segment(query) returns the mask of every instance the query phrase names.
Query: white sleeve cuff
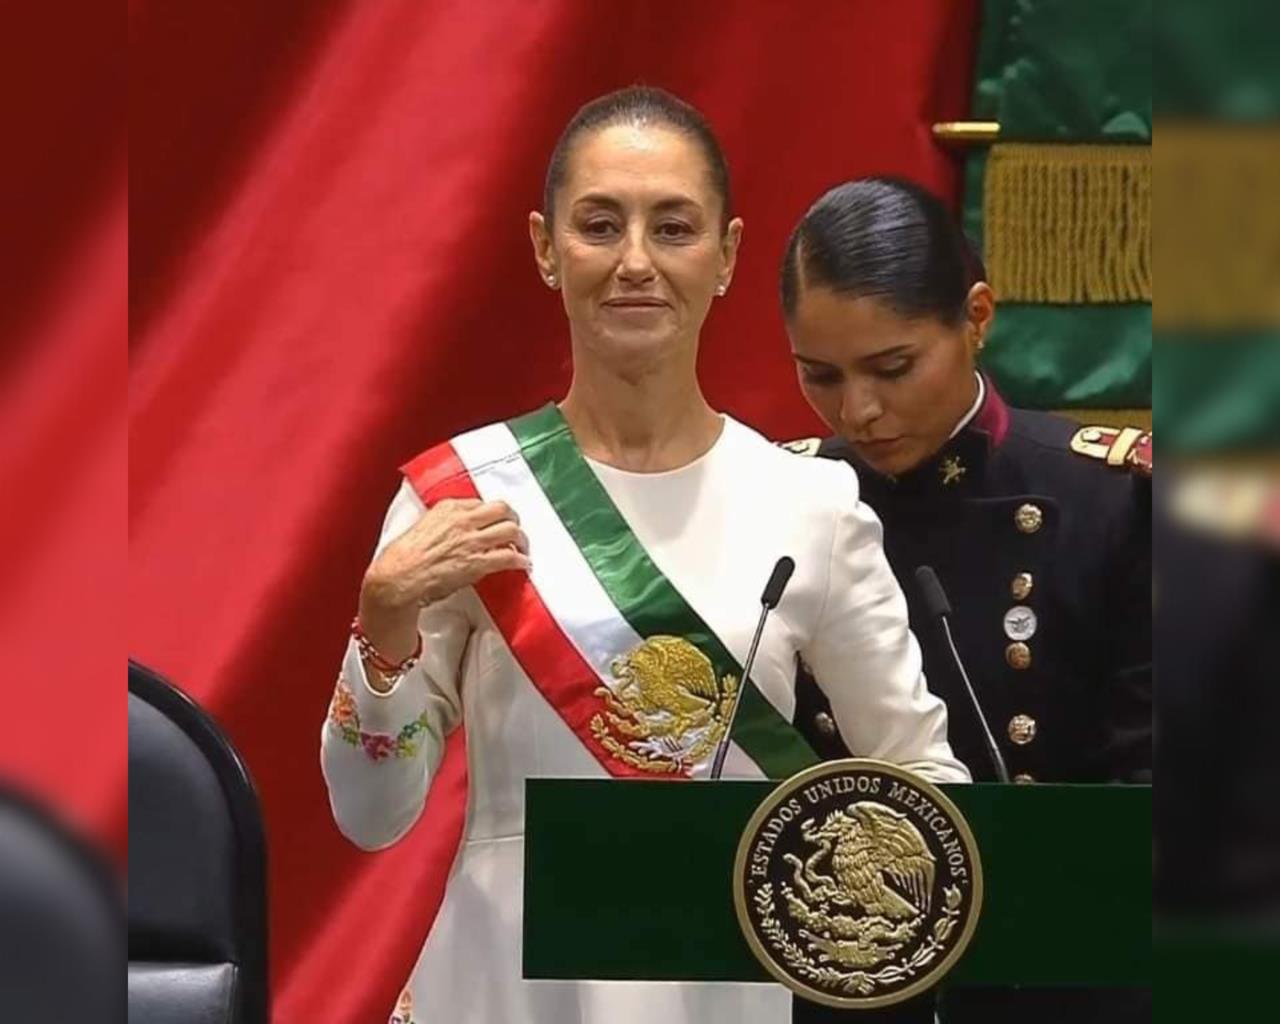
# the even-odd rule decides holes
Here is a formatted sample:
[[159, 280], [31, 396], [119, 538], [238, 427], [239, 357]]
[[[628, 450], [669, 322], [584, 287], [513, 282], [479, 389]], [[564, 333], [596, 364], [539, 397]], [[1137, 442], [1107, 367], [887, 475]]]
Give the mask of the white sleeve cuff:
[[379, 692], [370, 685], [355, 639], [350, 639], [344, 656], [343, 675], [347, 681], [358, 712], [360, 731], [364, 733], [385, 733], [393, 736], [423, 715], [428, 705], [428, 694], [419, 677], [420, 668], [416, 666], [398, 679], [389, 691]]

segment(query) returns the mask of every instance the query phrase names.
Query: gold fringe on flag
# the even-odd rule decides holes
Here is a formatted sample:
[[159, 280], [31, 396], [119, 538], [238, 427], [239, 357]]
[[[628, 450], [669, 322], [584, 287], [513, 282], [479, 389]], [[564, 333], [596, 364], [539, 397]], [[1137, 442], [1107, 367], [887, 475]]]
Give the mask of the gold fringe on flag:
[[1000, 298], [1011, 301], [1076, 304], [1151, 301], [1152, 289], [1150, 244], [1151, 224], [1151, 149], [1144, 145], [1010, 144], [992, 146], [985, 171], [984, 216], [985, 255], [989, 277]]
[[1153, 202], [1159, 208], [1153, 242], [1153, 272], [1158, 271], [1162, 292], [1152, 308], [1155, 330], [1189, 331], [1210, 342], [1219, 331], [1225, 340], [1240, 332], [1275, 332], [1280, 326], [1280, 162], [1280, 124], [1219, 124], [1159, 121], [1159, 148], [1152, 151], [1161, 184]]

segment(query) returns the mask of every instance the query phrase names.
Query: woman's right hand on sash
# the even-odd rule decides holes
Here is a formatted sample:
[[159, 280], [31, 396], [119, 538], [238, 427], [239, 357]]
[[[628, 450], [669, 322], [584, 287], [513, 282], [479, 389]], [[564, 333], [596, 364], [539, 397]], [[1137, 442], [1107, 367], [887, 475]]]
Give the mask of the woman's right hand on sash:
[[367, 569], [361, 587], [358, 613], [361, 629], [382, 655], [397, 662], [411, 656], [417, 645], [417, 619], [419, 611], [497, 571], [529, 571], [528, 542], [514, 510], [504, 501], [483, 502], [475, 499], [446, 499], [428, 508], [412, 527], [382, 550]]

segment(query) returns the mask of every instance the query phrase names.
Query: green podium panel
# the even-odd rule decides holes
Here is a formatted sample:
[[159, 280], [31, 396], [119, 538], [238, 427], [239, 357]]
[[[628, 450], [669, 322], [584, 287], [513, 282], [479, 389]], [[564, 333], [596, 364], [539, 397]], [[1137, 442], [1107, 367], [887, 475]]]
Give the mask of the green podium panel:
[[[737, 844], [751, 814], [776, 783], [739, 781], [686, 783], [547, 778], [527, 781], [524, 913], [524, 977], [534, 979], [770, 981], [750, 952], [734, 915], [731, 873]], [[941, 786], [965, 816], [978, 842], [985, 882], [983, 906], [973, 941], [946, 984], [1147, 986], [1151, 973], [1151, 791], [1146, 786], [970, 784]]]

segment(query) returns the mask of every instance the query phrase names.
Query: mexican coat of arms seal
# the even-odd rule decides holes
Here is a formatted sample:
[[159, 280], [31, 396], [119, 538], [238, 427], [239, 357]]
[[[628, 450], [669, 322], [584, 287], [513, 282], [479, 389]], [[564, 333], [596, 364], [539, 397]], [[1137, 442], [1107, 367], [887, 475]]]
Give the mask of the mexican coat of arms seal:
[[852, 759], [815, 765], [782, 783], [757, 809], [740, 840], [734, 871], [735, 905], [748, 945], [771, 975], [805, 999], [841, 1008], [872, 1008], [902, 1001], [938, 983], [963, 952], [976, 924], [982, 901], [982, 875], [976, 842], [958, 809], [938, 788], [903, 768], [875, 760]]

